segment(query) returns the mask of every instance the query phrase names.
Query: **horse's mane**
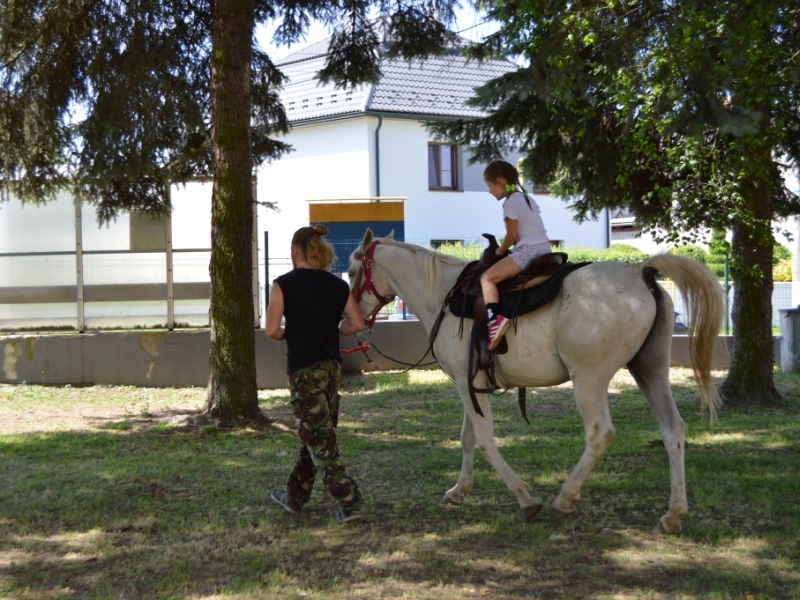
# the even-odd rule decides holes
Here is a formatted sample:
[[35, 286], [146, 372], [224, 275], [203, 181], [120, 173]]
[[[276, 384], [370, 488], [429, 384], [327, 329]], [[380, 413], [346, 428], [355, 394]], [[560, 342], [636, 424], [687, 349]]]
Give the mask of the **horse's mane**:
[[466, 261], [457, 257], [443, 254], [427, 248], [395, 240], [392, 238], [381, 238], [380, 242], [389, 246], [395, 246], [409, 251], [414, 254], [416, 263], [428, 287], [432, 287], [439, 284], [442, 279], [442, 268], [445, 266], [458, 266], [462, 267], [466, 265]]

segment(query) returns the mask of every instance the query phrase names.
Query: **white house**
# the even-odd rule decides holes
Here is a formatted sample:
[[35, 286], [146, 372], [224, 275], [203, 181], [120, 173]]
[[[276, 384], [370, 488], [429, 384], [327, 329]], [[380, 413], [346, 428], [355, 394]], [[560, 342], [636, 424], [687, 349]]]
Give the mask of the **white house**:
[[[466, 63], [456, 52], [423, 61], [383, 60], [381, 82], [346, 91], [318, 84], [314, 76], [324, 65], [328, 39], [283, 58], [278, 64], [289, 78], [281, 96], [293, 129], [284, 138], [295, 150], [256, 172], [256, 199], [278, 205], [277, 213], [258, 205], [254, 247], [259, 288], [254, 289], [254, 305], [262, 310], [268, 283], [290, 268], [290, 239], [296, 228], [320, 221], [329, 226], [340, 257], [345, 259], [369, 225], [381, 236], [394, 229], [397, 238], [416, 244], [474, 240], [484, 233], [504, 234], [501, 205], [488, 192], [482, 176], [484, 165], [468, 165], [469, 150], [433, 141], [423, 122], [480, 115], [465, 104], [477, 86], [516, 67], [504, 60]], [[199, 181], [171, 188], [172, 216], [155, 222], [136, 214], [122, 214], [113, 222], [97, 227], [94, 206], [77, 204], [68, 193], [41, 207], [13, 201], [0, 207], [0, 330], [27, 327], [112, 327], [202, 325], [208, 318], [208, 272], [212, 183]], [[607, 247], [610, 241], [609, 217], [578, 225], [564, 202], [530, 185], [551, 238], [568, 244]], [[518, 154], [505, 157], [516, 164]]]
[[[384, 59], [381, 65], [383, 76], [379, 83], [346, 90], [319, 84], [314, 75], [324, 66], [328, 40], [324, 40], [283, 58], [278, 64], [289, 79], [281, 95], [292, 129], [284, 138], [295, 150], [278, 160], [262, 166], [258, 172], [258, 200], [277, 203], [280, 213], [263, 210], [259, 213], [259, 229], [268, 232], [270, 261], [287, 256], [287, 269], [291, 234], [299, 227], [324, 220], [316, 216], [328, 216], [352, 225], [335, 232], [335, 237], [363, 235], [368, 217], [357, 203], [400, 203], [390, 216], [378, 218], [396, 225], [397, 214], [401, 215], [403, 240], [423, 244], [479, 238], [482, 233], [504, 234], [501, 205], [488, 192], [482, 176], [485, 165], [468, 165], [469, 150], [436, 142], [424, 127], [425, 121], [477, 116], [481, 114], [464, 103], [479, 85], [517, 67], [509, 61], [467, 62], [455, 52], [421, 61], [408, 62], [401, 59]], [[577, 224], [565, 202], [537, 188], [535, 195], [551, 240], [604, 248], [611, 243], [607, 214], [598, 221]], [[320, 200], [331, 204], [325, 212], [314, 211]], [[516, 165], [519, 155], [510, 155], [505, 158]]]

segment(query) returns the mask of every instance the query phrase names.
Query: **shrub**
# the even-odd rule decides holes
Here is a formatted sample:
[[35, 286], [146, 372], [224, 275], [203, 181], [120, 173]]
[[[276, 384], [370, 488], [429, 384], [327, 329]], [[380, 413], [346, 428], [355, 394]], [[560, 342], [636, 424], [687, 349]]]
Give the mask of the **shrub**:
[[715, 275], [719, 278], [724, 278], [724, 256], [719, 261], [717, 257], [710, 257], [706, 265], [709, 269]]
[[623, 262], [630, 264], [641, 262], [649, 258], [649, 255], [635, 247], [624, 244], [615, 244], [608, 248], [603, 250], [601, 260], [605, 260]]
[[704, 264], [708, 263], [709, 254], [702, 248], [700, 246], [688, 244], [688, 245], [675, 246], [670, 251], [673, 255], [689, 257], [698, 261]]
[[773, 267], [777, 266], [781, 263], [787, 260], [791, 262], [792, 254], [790, 250], [785, 246], [775, 241], [773, 252]]
[[775, 282], [792, 282], [792, 263], [791, 259], [783, 259], [773, 267], [773, 278]]
[[[712, 240], [709, 246], [710, 252], [706, 261], [706, 264], [712, 272], [720, 278], [724, 277], [724, 258], [725, 252], [730, 252], [730, 246], [721, 235], [716, 236], [712, 235]], [[774, 278], [775, 281], [791, 281], [791, 271], [792, 253], [788, 248], [779, 242], [775, 242], [773, 250], [773, 273], [777, 273], [776, 270], [780, 264], [781, 269], [787, 269], [784, 263], [788, 263], [788, 279], [782, 279]], [[787, 277], [786, 273], [782, 272], [781, 277]]]
[[583, 246], [570, 246], [562, 249], [567, 252], [569, 257], [569, 261], [574, 263], [589, 262], [596, 262], [604, 259], [600, 256], [601, 250], [596, 248], [591, 248]]
[[718, 277], [724, 277], [725, 256], [730, 253], [730, 245], [726, 239], [726, 231], [722, 229], [713, 229], [711, 239], [709, 243], [709, 254], [706, 263], [707, 267]]
[[485, 247], [476, 242], [471, 242], [465, 245], [458, 241], [456, 244], [444, 244], [438, 247], [437, 251], [443, 254], [454, 256], [469, 262], [479, 259]]
[[565, 249], [569, 256], [570, 262], [577, 263], [584, 262], [615, 261], [629, 263], [635, 263], [643, 261], [647, 259], [648, 255], [635, 247], [623, 244], [616, 244], [606, 249], [589, 248], [584, 246], [571, 246]]

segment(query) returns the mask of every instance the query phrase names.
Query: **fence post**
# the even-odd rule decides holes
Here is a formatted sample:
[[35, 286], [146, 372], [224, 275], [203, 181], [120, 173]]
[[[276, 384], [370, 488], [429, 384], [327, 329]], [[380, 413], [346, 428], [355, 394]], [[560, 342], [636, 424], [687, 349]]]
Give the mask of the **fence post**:
[[79, 191], [75, 198], [75, 222], [76, 244], [76, 274], [77, 304], [78, 331], [82, 334], [85, 330], [84, 294], [83, 273], [82, 229], [82, 197]]
[[729, 276], [729, 256], [726, 252], [724, 256], [724, 327], [725, 335], [729, 335], [729, 322], [730, 318], [729, 295], [730, 291]]
[[169, 331], [173, 331], [175, 326], [174, 307], [174, 282], [172, 236], [171, 215], [172, 206], [171, 203], [171, 188], [170, 184], [166, 184], [165, 195], [166, 205], [170, 208], [166, 215], [165, 229], [166, 243], [166, 259], [167, 293], [167, 326]]
[[265, 231], [264, 234], [264, 318], [266, 318], [267, 310], [269, 307], [269, 231]]
[[254, 329], [260, 329], [260, 308], [258, 270], [258, 258], [257, 235], [258, 228], [257, 215], [257, 180], [253, 177], [252, 184], [252, 195], [253, 199], [252, 206], [253, 223], [252, 238], [252, 263], [251, 267], [254, 317]]

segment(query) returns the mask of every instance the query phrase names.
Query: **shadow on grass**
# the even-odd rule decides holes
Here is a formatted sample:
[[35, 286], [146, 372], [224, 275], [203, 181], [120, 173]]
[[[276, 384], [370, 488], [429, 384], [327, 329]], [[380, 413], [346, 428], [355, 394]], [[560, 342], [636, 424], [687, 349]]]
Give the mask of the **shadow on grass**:
[[[420, 598], [481, 597], [486, 591], [496, 598], [551, 597], [600, 598], [609, 594], [741, 597], [743, 591], [760, 590], [769, 597], [788, 598], [797, 590], [798, 510], [788, 505], [799, 496], [796, 462], [800, 442], [789, 422], [712, 438], [705, 434], [688, 448], [687, 467], [693, 515], [682, 538], [655, 538], [646, 533], [666, 507], [670, 485], [664, 448], [646, 443], [654, 426], [632, 423], [629, 444], [622, 433], [588, 481], [578, 514], [568, 521], [520, 523], [516, 505], [499, 478], [480, 457], [476, 461], [474, 495], [461, 507], [440, 507], [435, 503], [456, 480], [462, 457], [455, 430], [449, 440], [443, 435], [460, 417], [417, 418], [425, 399], [409, 400], [395, 407], [394, 418], [371, 419], [372, 402], [353, 397], [346, 419], [367, 424], [358, 435], [342, 424], [342, 454], [369, 499], [369, 518], [363, 523], [338, 528], [329, 518], [335, 507], [320, 489], [300, 516], [289, 516], [267, 501], [268, 490], [282, 485], [297, 445], [292, 431], [248, 431], [214, 434], [149, 430], [43, 433], [0, 437], [0, 594], [16, 598], [81, 597], [187, 598], [223, 594], [245, 597], [356, 597], [407, 596]], [[512, 400], [498, 401], [498, 433], [506, 459], [549, 502], [583, 449], [578, 417], [543, 416], [529, 428], [511, 416]]]

